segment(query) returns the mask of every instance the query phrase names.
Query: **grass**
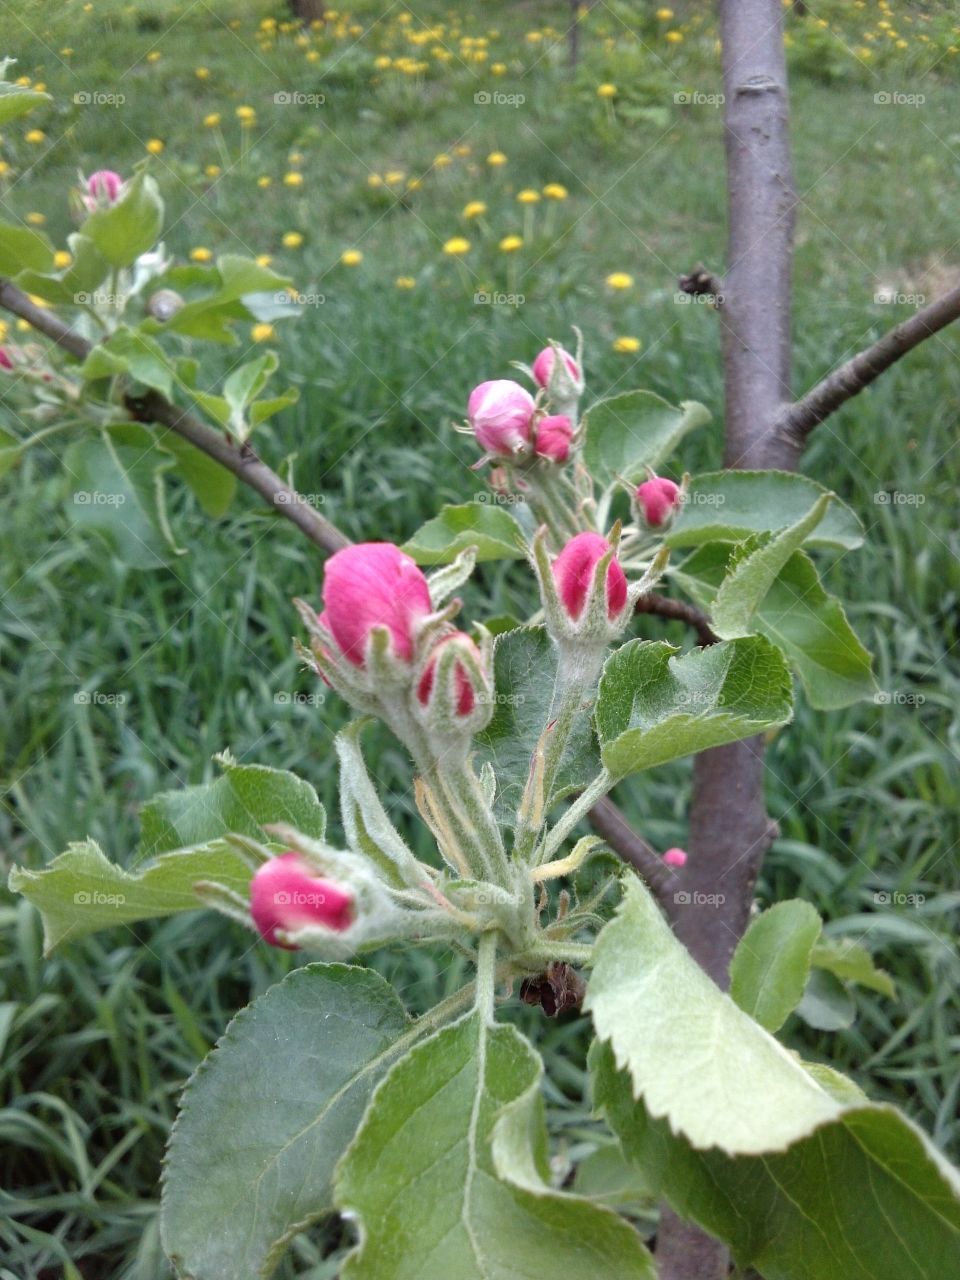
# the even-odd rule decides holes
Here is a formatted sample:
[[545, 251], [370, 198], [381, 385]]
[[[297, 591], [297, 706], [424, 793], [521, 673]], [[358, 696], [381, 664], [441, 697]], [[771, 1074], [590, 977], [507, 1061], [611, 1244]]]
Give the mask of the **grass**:
[[[305, 47], [258, 24], [283, 12], [258, 3], [230, 30], [236, 6], [29, 2], [9, 19], [20, 70], [44, 81], [57, 100], [36, 147], [18, 124], [5, 130], [6, 204], [14, 217], [41, 210], [58, 246], [70, 229], [64, 192], [79, 169], [132, 169], [152, 136], [166, 143], [154, 166], [170, 211], [169, 251], [184, 256], [197, 247], [269, 253], [318, 304], [277, 334], [283, 374], [301, 388], [301, 401], [264, 430], [259, 445], [272, 460], [292, 456], [296, 482], [353, 536], [404, 538], [443, 501], [478, 492], [471, 446], [450, 430], [471, 386], [581, 325], [593, 393], [638, 385], [710, 405], [716, 421], [683, 451], [690, 470], [719, 463], [722, 401], [716, 318], [708, 309], [674, 302], [675, 277], [699, 260], [721, 266], [725, 231], [720, 111], [673, 104], [674, 92], [719, 90], [712, 31], [695, 13], [677, 12], [678, 45], [643, 17], [643, 43], [629, 40], [621, 4], [587, 19], [580, 72], [572, 78], [543, 22], [562, 32], [568, 6], [492, 5], [461, 29], [474, 38], [495, 27], [488, 64], [470, 64], [441, 7], [421, 7], [456, 56], [415, 77], [373, 67], [373, 57], [409, 54], [399, 9], [378, 23], [372, 4], [346, 20]], [[818, 431], [803, 466], [855, 506], [869, 531], [866, 548], [833, 564], [827, 577], [876, 655], [879, 683], [892, 700], [825, 716], [803, 707], [769, 750], [768, 802], [782, 829], [757, 890], [761, 903], [798, 894], [814, 902], [835, 932], [861, 937], [898, 982], [897, 1001], [859, 994], [855, 1027], [828, 1035], [791, 1022], [791, 1044], [851, 1071], [872, 1096], [896, 1100], [956, 1155], [960, 1019], [956, 927], [958, 628], [955, 411], [960, 383], [957, 334], [948, 332], [922, 347]], [[292, 595], [316, 595], [321, 564], [290, 527], [241, 494], [226, 520], [210, 525], [183, 494], [171, 493], [172, 520], [187, 555], [159, 573], [133, 573], [101, 542], [70, 527], [67, 483], [54, 455], [37, 450], [5, 484], [0, 622], [4, 861], [39, 865], [88, 833], [122, 862], [136, 843], [137, 807], [157, 790], [208, 777], [215, 750], [298, 770], [332, 803], [331, 737], [346, 716], [333, 698], [319, 709], [276, 698], [308, 687], [291, 653]], [[279, 977], [290, 959], [247, 946], [231, 925], [200, 915], [89, 940], [43, 962], [34, 913], [4, 895], [0, 949], [2, 1277], [148, 1280], [166, 1274], [156, 1235], [157, 1175], [181, 1082], [238, 1007]], [[949, 20], [939, 8], [906, 7], [895, 18], [910, 44], [861, 59], [861, 21], [830, 4], [790, 30], [799, 214], [795, 318], [798, 389], [895, 320], [899, 308], [873, 302], [879, 289], [932, 295], [953, 269], [958, 89], [950, 82]], [[586, 1123], [580, 1026], [550, 1026], [521, 1009], [549, 1063], [552, 1112], [572, 1132]], [[684, 842], [689, 769], [682, 764], [647, 777], [620, 798], [658, 848]], [[448, 956], [410, 952], [377, 959], [417, 1010], [458, 979]], [[425, 848], [399, 751], [380, 740], [372, 762], [409, 837]], [[468, 617], [525, 600], [522, 574], [492, 567], [468, 599]], [[323, 1235], [300, 1241], [283, 1274], [325, 1275]], [[536, 205], [529, 228], [515, 193], [552, 182], [568, 187], [567, 200]], [[367, 180], [397, 169], [423, 183], [394, 197]], [[274, 104], [276, 91], [325, 94], [323, 108]], [[75, 92], [125, 93], [121, 107], [73, 105]], [[885, 90], [925, 95], [921, 108], [874, 103]], [[476, 304], [479, 288], [524, 296], [519, 306]], [[442, 254], [443, 241], [464, 233], [473, 247], [461, 262]], [[473, 102], [476, 92], [525, 95], [518, 107]], [[244, 140], [233, 110], [253, 104], [259, 123]], [[211, 386], [239, 353], [204, 357]], [[80, 689], [123, 696], [112, 705], [77, 704]], [[634, 288], [613, 292], [604, 282], [610, 271], [630, 271]], [[877, 901], [880, 892], [924, 894], [922, 905]], [[643, 340], [636, 357], [611, 350], [621, 334]], [[605, 80], [621, 90], [613, 111], [594, 92]], [[495, 247], [513, 231], [528, 239], [516, 256]], [[486, 201], [483, 223], [463, 220], [465, 203]], [[302, 233], [301, 249], [284, 250], [283, 233]], [[357, 268], [339, 263], [348, 248], [364, 253]], [[491, 169], [484, 157], [500, 149], [509, 162]], [[880, 32], [872, 5], [862, 25]]]

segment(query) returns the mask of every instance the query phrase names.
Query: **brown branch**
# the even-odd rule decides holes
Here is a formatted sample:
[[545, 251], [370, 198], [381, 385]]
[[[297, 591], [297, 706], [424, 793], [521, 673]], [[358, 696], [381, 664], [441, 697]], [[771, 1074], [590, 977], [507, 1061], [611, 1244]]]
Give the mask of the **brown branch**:
[[667, 908], [672, 902], [673, 895], [680, 886], [680, 879], [661, 859], [652, 847], [635, 832], [614, 802], [605, 796], [589, 811], [588, 819], [592, 828], [613, 848], [620, 858], [635, 868], [659, 901]]
[[886, 333], [870, 346], [842, 364], [798, 400], [779, 411], [774, 427], [792, 448], [799, 449], [805, 445], [809, 433], [847, 401], [858, 394], [904, 355], [960, 317], [960, 286], [957, 286]]
[[[217, 462], [270, 503], [273, 508], [303, 532], [317, 546], [329, 554], [349, 544], [346, 536], [267, 466], [248, 445], [239, 445], [156, 391], [151, 391], [143, 397], [126, 397], [125, 405], [132, 418], [143, 423], [155, 423], [178, 434]], [[53, 311], [37, 306], [17, 287], [5, 280], [0, 282], [0, 306], [25, 320], [55, 343], [83, 361], [93, 346], [63, 322]]]
[[656, 615], [666, 619], [684, 622], [695, 630], [699, 645], [705, 647], [718, 642], [718, 638], [712, 630], [708, 615], [694, 605], [678, 600], [666, 597], [654, 592], [647, 592], [638, 599], [635, 609], [636, 613]]

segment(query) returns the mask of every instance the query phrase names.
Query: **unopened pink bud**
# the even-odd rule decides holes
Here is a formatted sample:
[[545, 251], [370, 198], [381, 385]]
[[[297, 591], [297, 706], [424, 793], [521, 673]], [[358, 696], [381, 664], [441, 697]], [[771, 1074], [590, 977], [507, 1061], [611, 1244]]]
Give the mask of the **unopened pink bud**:
[[534, 402], [529, 392], [512, 380], [491, 380], [478, 385], [470, 395], [468, 403], [468, 418], [478, 443], [486, 452], [511, 457], [530, 442]]
[[674, 847], [665, 851], [662, 857], [662, 861], [668, 866], [680, 868], [686, 864], [688, 855], [682, 848]]
[[0, 367], [9, 371], [14, 370], [14, 365], [5, 347], [0, 347]]
[[413, 560], [391, 543], [364, 543], [348, 547], [335, 553], [326, 563], [322, 593], [324, 608], [321, 620], [331, 633], [345, 658], [357, 667], [364, 667], [367, 642], [373, 627], [382, 626], [389, 628], [394, 655], [405, 661], [412, 658], [414, 625], [419, 618], [430, 613], [432, 606], [426, 578]]
[[[583, 610], [597, 564], [610, 549], [608, 541], [599, 534], [587, 531], [579, 534], [569, 540], [553, 562], [552, 569], [561, 601], [572, 619], [578, 619]], [[611, 618], [623, 610], [627, 599], [627, 579], [615, 556], [609, 564], [606, 577], [607, 615]]]
[[[534, 378], [540, 387], [547, 387], [554, 365], [556, 354], [554, 347], [548, 346], [541, 351], [533, 362], [532, 369]], [[560, 352], [573, 382], [577, 385], [581, 385], [581, 372], [574, 358], [561, 347]]]
[[637, 487], [634, 496], [646, 522], [650, 527], [657, 528], [663, 525], [669, 518], [679, 503], [680, 489], [675, 482], [665, 477], [654, 476]]
[[89, 211], [93, 212], [102, 204], [114, 204], [118, 198], [123, 182], [122, 176], [114, 171], [105, 169], [97, 171], [91, 175], [87, 181], [88, 195], [84, 198], [84, 202]]
[[272, 945], [294, 950], [276, 938], [276, 929], [293, 930], [309, 925], [318, 925], [336, 931], [343, 931], [349, 928], [354, 916], [353, 898], [347, 890], [333, 882], [316, 875], [299, 854], [290, 851], [272, 859], [260, 866], [252, 879], [250, 905], [253, 922], [263, 938]]
[[559, 464], [566, 463], [569, 457], [573, 428], [570, 418], [565, 415], [555, 415], [541, 418], [536, 427], [535, 451], [538, 456], [546, 457]]
[[[457, 702], [456, 707], [457, 716], [467, 717], [472, 713], [476, 705], [476, 695], [467, 670], [459, 660], [454, 669]], [[436, 649], [423, 672], [417, 687], [417, 698], [423, 707], [428, 704], [434, 686], [437, 661]], [[444, 638], [437, 647], [456, 639], [457, 643], [469, 645], [476, 655], [479, 662], [480, 656], [469, 637], [464, 632], [457, 632], [452, 635]]]

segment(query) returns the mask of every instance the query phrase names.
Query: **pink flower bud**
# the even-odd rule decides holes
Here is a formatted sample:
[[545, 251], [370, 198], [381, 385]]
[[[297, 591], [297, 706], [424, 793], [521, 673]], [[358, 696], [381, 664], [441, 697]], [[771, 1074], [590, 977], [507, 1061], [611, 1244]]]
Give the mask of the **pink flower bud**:
[[[533, 362], [532, 369], [534, 378], [540, 387], [547, 387], [553, 368], [556, 355], [554, 348], [548, 346], [541, 351]], [[574, 358], [561, 347], [560, 352], [574, 384], [580, 385], [582, 380], [581, 372]]]
[[9, 371], [14, 370], [14, 365], [6, 349], [7, 348], [0, 347], [0, 367]]
[[114, 171], [104, 169], [97, 171], [91, 175], [87, 181], [87, 188], [88, 194], [84, 199], [84, 204], [91, 213], [103, 204], [109, 205], [115, 203], [118, 198], [123, 182], [122, 177]]
[[663, 863], [672, 867], [681, 868], [686, 864], [688, 856], [684, 850], [678, 847], [672, 847], [664, 852], [662, 859]]
[[364, 543], [348, 547], [335, 553], [326, 563], [322, 593], [324, 608], [321, 620], [331, 633], [345, 658], [357, 667], [364, 667], [367, 642], [373, 627], [382, 626], [389, 628], [394, 655], [407, 662], [412, 658], [414, 623], [433, 610], [426, 578], [413, 560], [391, 543]]
[[[599, 533], [583, 532], [570, 539], [553, 562], [552, 569], [561, 601], [572, 619], [577, 620], [582, 612], [598, 561], [610, 550], [610, 544]], [[623, 610], [627, 599], [627, 579], [615, 556], [609, 564], [606, 577], [607, 614], [610, 619]]]
[[259, 867], [252, 880], [250, 906], [253, 922], [263, 938], [272, 945], [295, 950], [276, 939], [276, 929], [294, 930], [307, 925], [319, 925], [335, 931], [343, 931], [350, 927], [354, 914], [354, 902], [349, 892], [337, 884], [316, 875], [299, 854], [291, 851], [271, 859]]
[[559, 464], [565, 463], [569, 458], [573, 427], [569, 417], [565, 415], [555, 415], [541, 418], [536, 427], [535, 450], [538, 456], [546, 457]]
[[513, 380], [491, 380], [478, 385], [470, 395], [468, 403], [468, 418], [479, 445], [488, 453], [511, 456], [530, 442], [534, 402], [530, 394]]
[[635, 494], [636, 501], [647, 524], [653, 528], [661, 527], [669, 518], [679, 503], [680, 489], [676, 483], [666, 477], [654, 476], [637, 487]]
[[[476, 705], [476, 695], [467, 670], [461, 662], [457, 662], [454, 671], [457, 701], [456, 708], [457, 715], [465, 717], [472, 713]], [[417, 698], [423, 707], [428, 704], [434, 686], [437, 661], [437, 650], [433, 654], [424, 670], [417, 687]], [[465, 633], [459, 631], [439, 642], [437, 649], [455, 639], [458, 644], [467, 644], [480, 660], [480, 655], [472, 641]]]

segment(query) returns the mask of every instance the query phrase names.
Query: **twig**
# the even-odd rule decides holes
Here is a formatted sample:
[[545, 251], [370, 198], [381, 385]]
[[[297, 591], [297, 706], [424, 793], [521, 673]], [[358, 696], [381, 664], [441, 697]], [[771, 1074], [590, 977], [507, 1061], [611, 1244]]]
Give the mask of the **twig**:
[[673, 895], [680, 883], [678, 877], [660, 858], [650, 845], [632, 830], [628, 822], [616, 804], [605, 796], [591, 808], [587, 816], [591, 826], [614, 850], [625, 861], [636, 869], [659, 901], [666, 905], [672, 901]]
[[[126, 397], [125, 406], [133, 419], [145, 423], [156, 423], [180, 435], [232, 473], [271, 504], [274, 509], [297, 527], [317, 546], [329, 554], [349, 544], [346, 536], [267, 466], [248, 445], [241, 446], [154, 390], [142, 397]], [[54, 312], [36, 305], [17, 287], [5, 280], [0, 282], [0, 306], [23, 319], [54, 342], [81, 360], [85, 359], [93, 346], [63, 322]]]
[[802, 448], [810, 432], [851, 398], [855, 396], [898, 360], [921, 343], [960, 317], [960, 286], [957, 286], [886, 333], [874, 343], [845, 362], [794, 403], [784, 407], [776, 420], [775, 429], [793, 448]]
[[719, 639], [711, 629], [709, 617], [696, 606], [683, 601], [672, 599], [653, 592], [649, 592], [639, 597], [635, 609], [637, 613], [657, 615], [666, 619], [681, 621], [692, 627], [696, 632], [699, 644], [704, 647], [717, 643]]

